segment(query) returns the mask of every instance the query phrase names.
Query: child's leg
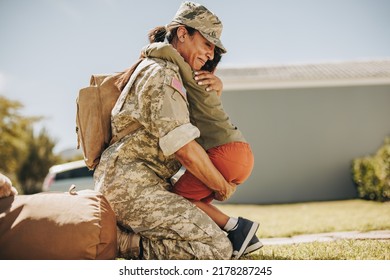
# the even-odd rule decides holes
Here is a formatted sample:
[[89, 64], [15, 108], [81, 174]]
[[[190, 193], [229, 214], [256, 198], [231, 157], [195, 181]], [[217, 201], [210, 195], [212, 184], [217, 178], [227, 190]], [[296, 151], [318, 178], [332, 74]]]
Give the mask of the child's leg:
[[210, 189], [191, 173], [187, 169], [184, 173], [177, 181], [172, 187], [172, 192], [180, 195], [190, 200], [200, 201], [206, 198], [210, 199], [210, 202], [213, 198], [213, 191]]
[[231, 142], [208, 150], [207, 152], [211, 161], [214, 165], [221, 173], [228, 182], [232, 182], [238, 185], [243, 183], [250, 175], [253, 169], [254, 163], [254, 157], [249, 144], [242, 142]]
[[186, 171], [179, 179], [173, 187], [173, 192], [174, 192], [188, 199], [207, 214], [220, 228], [227, 231], [234, 227], [237, 222], [237, 218], [232, 218], [225, 214], [212, 204], [211, 203], [214, 197], [214, 193], [201, 182], [194, 176], [190, 172]]
[[[248, 143], [238, 142], [232, 142], [207, 150], [210, 159], [214, 165], [228, 182], [238, 184], [240, 184], [248, 178], [253, 168], [254, 160], [252, 152]], [[206, 202], [212, 202], [214, 192], [210, 189], [198, 179], [189, 172], [187, 170], [172, 187], [172, 191], [190, 200], [200, 200]]]
[[195, 204], [195, 205], [206, 213], [222, 230], [227, 223], [230, 217], [213, 205], [209, 203], [207, 203], [200, 201], [191, 200], [191, 202]]
[[237, 259], [244, 254], [248, 254], [259, 249], [263, 246], [257, 237], [256, 232], [258, 228], [258, 223], [251, 221], [241, 217], [238, 218], [230, 217], [225, 214], [220, 210], [212, 204], [201, 201], [195, 201], [191, 201], [199, 208], [205, 212], [217, 225], [228, 233], [228, 237], [232, 243], [233, 247], [233, 257]]
[[[241, 183], [248, 178], [252, 170], [254, 161], [252, 152], [248, 143], [238, 142], [232, 142], [208, 150], [207, 152], [211, 160], [215, 166], [221, 173], [228, 182]], [[210, 204], [214, 197], [213, 191], [206, 186], [202, 182], [189, 172], [187, 170], [172, 187], [172, 191], [190, 200], [211, 217], [222, 229], [228, 231], [232, 228], [233, 224], [237, 222], [237, 218], [232, 218], [227, 225], [230, 217], [223, 213], [217, 208]]]

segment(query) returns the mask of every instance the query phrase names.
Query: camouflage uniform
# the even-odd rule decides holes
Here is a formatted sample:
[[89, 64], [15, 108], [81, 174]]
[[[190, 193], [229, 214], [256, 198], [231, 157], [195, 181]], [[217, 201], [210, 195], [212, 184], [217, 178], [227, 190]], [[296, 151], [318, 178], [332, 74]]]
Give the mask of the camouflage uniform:
[[153, 59], [153, 63], [144, 69], [138, 76], [126, 97], [123, 106], [115, 106], [112, 112], [112, 126], [114, 131], [120, 131], [136, 120], [142, 124], [141, 128], [112, 145], [104, 151], [95, 172], [95, 188], [103, 193], [110, 203], [116, 214], [119, 225], [140, 234], [142, 238], [143, 254], [143, 259], [230, 259], [232, 252], [231, 243], [224, 232], [203, 212], [184, 198], [168, 191], [169, 186], [168, 179], [178, 171], [180, 164], [175, 158], [174, 153], [186, 144], [199, 136], [199, 130], [190, 123], [188, 109], [184, 90], [178, 87], [181, 82], [177, 66], [169, 62], [159, 59]]

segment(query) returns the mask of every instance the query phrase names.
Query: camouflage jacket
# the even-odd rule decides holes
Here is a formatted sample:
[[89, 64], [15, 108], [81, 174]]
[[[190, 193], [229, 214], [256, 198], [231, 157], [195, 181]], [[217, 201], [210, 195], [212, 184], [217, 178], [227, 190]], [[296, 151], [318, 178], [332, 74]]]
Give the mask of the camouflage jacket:
[[176, 160], [173, 154], [187, 143], [199, 137], [200, 133], [198, 129], [190, 123], [188, 105], [185, 92], [181, 84], [181, 78], [178, 72], [178, 67], [174, 64], [161, 59], [151, 59], [155, 61], [140, 73], [128, 93], [122, 106], [118, 107], [119, 101], [112, 111], [111, 121], [112, 129], [118, 132], [122, 131], [130, 124], [136, 120], [143, 126], [140, 129], [107, 148], [102, 155], [100, 165], [105, 165], [104, 161], [111, 160], [116, 157], [126, 157], [128, 161], [137, 160], [143, 161], [153, 169], [161, 178], [169, 178], [180, 168], [180, 164]]

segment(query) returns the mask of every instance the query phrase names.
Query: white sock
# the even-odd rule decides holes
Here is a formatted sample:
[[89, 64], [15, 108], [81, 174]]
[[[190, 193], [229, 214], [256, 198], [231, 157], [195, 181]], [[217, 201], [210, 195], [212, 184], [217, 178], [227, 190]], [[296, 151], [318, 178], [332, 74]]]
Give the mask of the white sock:
[[228, 231], [226, 232], [234, 230], [237, 226], [238, 222], [238, 219], [233, 217], [230, 217], [228, 221], [224, 227], [223, 230]]

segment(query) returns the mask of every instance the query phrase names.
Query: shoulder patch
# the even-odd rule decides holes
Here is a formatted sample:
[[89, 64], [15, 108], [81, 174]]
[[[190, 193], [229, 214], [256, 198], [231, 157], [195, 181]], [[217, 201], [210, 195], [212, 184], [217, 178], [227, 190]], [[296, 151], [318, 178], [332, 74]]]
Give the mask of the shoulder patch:
[[174, 88], [176, 90], [187, 100], [187, 96], [186, 91], [183, 85], [182, 84], [177, 78], [173, 77], [171, 81], [170, 86]]

